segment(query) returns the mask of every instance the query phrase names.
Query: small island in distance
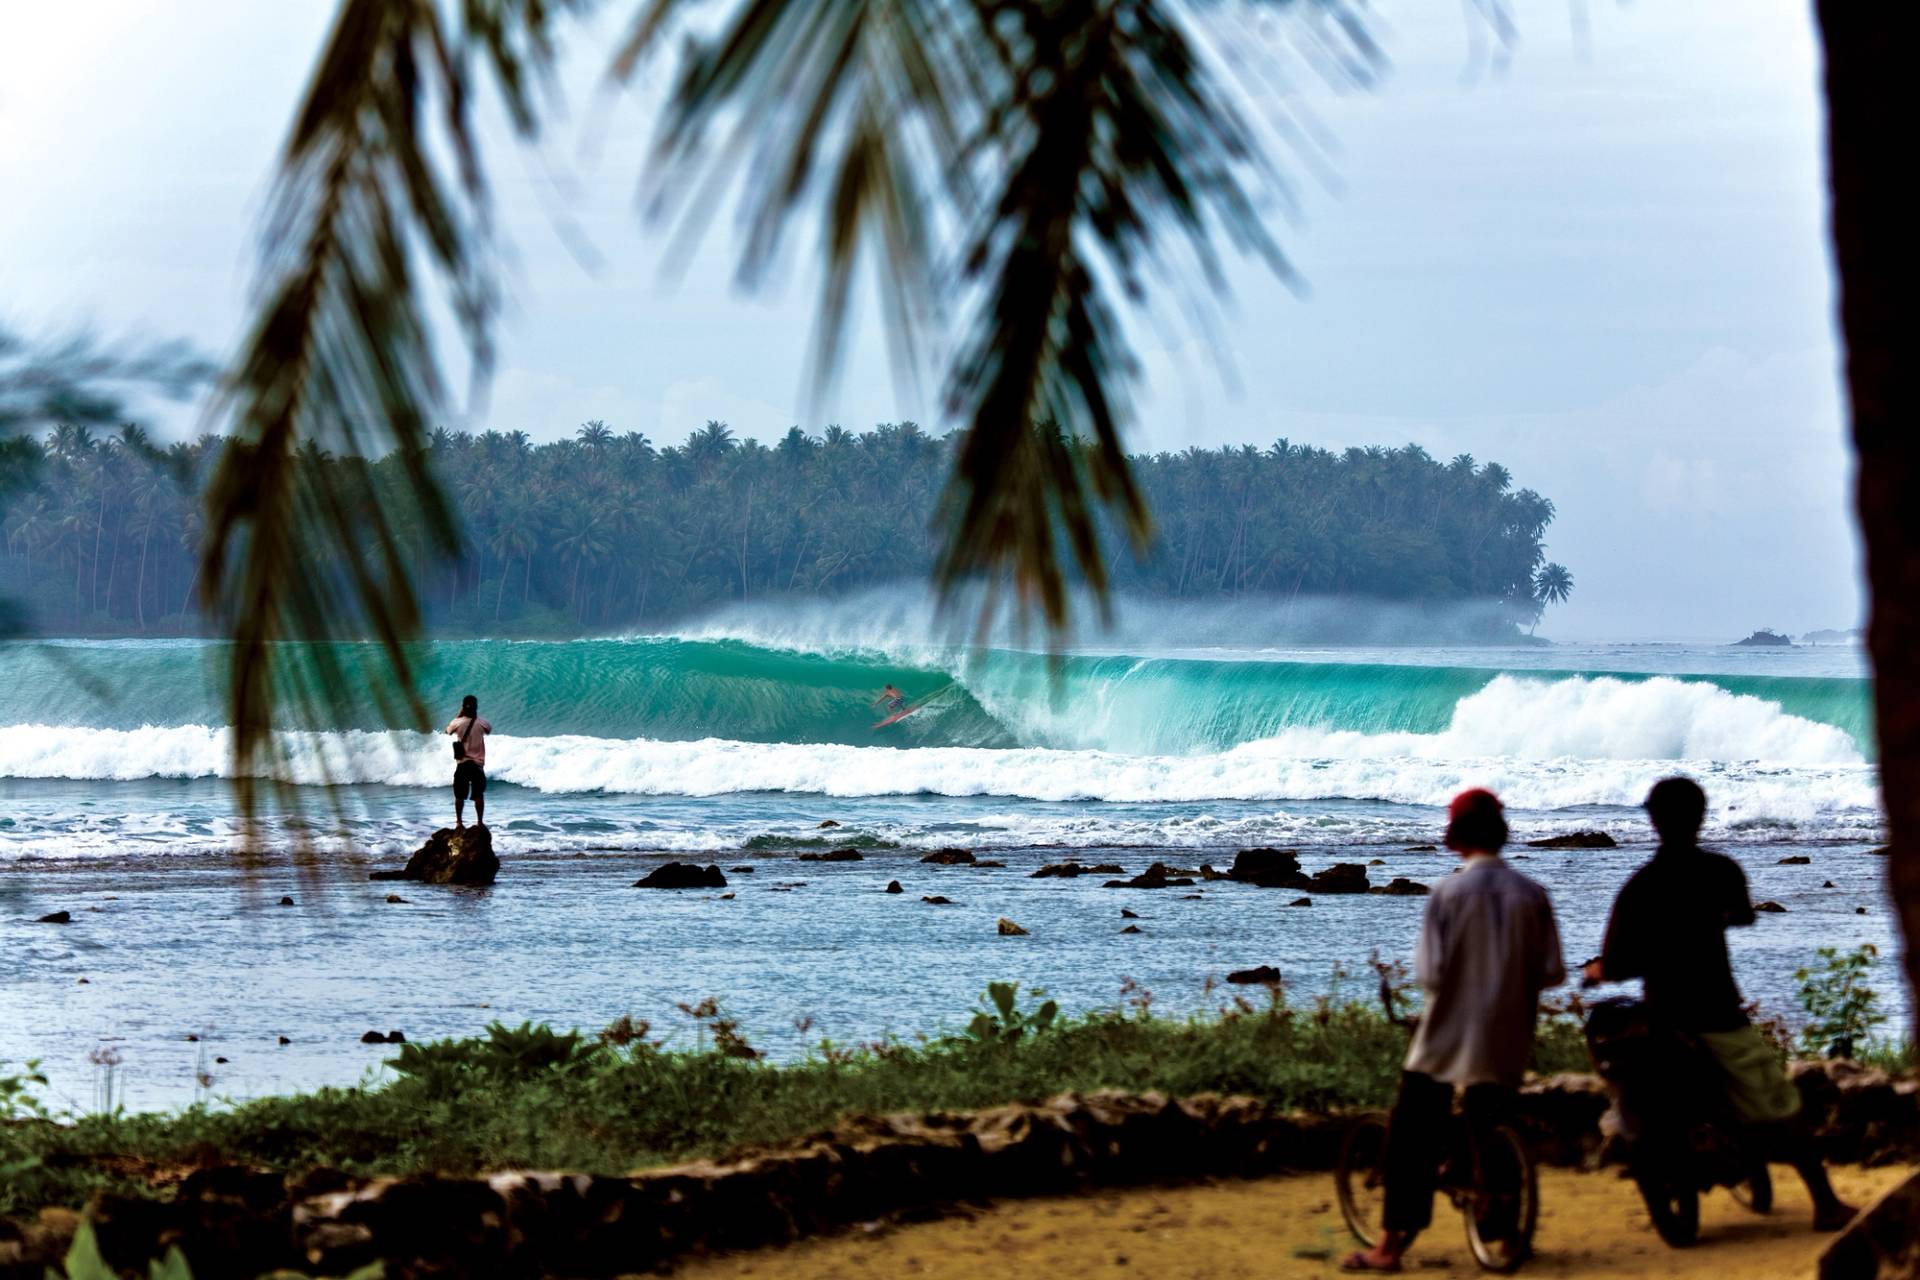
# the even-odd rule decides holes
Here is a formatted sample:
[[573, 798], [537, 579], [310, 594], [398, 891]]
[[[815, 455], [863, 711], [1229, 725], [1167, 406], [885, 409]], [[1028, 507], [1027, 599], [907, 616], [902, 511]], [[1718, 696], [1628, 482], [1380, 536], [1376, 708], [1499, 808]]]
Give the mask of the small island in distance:
[[1735, 647], [1793, 647], [1794, 643], [1789, 637], [1770, 628], [1760, 628], [1747, 637], [1734, 643]]

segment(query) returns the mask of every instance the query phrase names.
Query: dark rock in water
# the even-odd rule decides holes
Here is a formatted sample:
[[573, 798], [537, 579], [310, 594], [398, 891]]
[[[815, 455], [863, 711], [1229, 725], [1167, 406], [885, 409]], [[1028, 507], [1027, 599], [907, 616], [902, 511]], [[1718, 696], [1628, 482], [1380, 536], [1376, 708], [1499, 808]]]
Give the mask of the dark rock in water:
[[292, 1042], [290, 1038], [284, 1035], [277, 1036], [277, 1043], [283, 1046], [291, 1044]]
[[231, 1061], [227, 1057], [221, 1056], [216, 1056], [213, 1060], [215, 1064], [227, 1064]]
[[1777, 860], [1776, 865], [1807, 865], [1811, 864], [1811, 857], [1804, 855], [1790, 855]]
[[1230, 872], [1223, 872], [1216, 869], [1209, 863], [1202, 863], [1198, 869], [1200, 879], [1207, 882], [1232, 880]]
[[1386, 860], [1377, 857], [1369, 860], [1367, 866], [1382, 866], [1387, 865]]
[[1277, 985], [1283, 980], [1279, 969], [1269, 965], [1262, 965], [1254, 968], [1230, 972], [1226, 977], [1226, 981], [1231, 984], [1250, 985]]
[[290, 896], [282, 896], [279, 900], [279, 906], [292, 906], [296, 905], [294, 898]]
[[1837, 886], [1831, 880], [1823, 881], [1822, 888], [1833, 888]]
[[1143, 934], [1144, 931], [1135, 925], [1129, 925], [1124, 927], [1119, 932], [1124, 935], [1134, 935]]
[[1528, 847], [1551, 849], [1607, 849], [1617, 847], [1617, 842], [1607, 833], [1596, 831], [1582, 831], [1526, 841]]
[[1232, 879], [1264, 888], [1306, 888], [1310, 882], [1301, 874], [1297, 851], [1268, 848], [1255, 848], [1238, 851], [1229, 874]]
[[1757, 913], [1783, 913], [1787, 911], [1785, 907], [1776, 901], [1769, 900], [1755, 904], [1753, 910]]
[[1387, 885], [1370, 887], [1368, 892], [1372, 894], [1394, 896], [1422, 896], [1430, 893], [1429, 887], [1405, 877], [1395, 877]]
[[885, 887], [884, 892], [888, 894], [900, 894], [904, 892], [900, 882], [896, 880], [891, 880]]
[[978, 869], [989, 869], [1004, 868], [1006, 864], [1002, 861], [994, 860], [983, 860], [976, 861], [973, 865]]
[[1789, 637], [1766, 628], [1762, 628], [1752, 633], [1744, 639], [1734, 642], [1734, 647], [1793, 647], [1793, 642]]
[[1002, 917], [997, 920], [997, 932], [999, 936], [1027, 936], [1029, 931], [1008, 918]]
[[1171, 870], [1162, 863], [1155, 862], [1139, 875], [1128, 880], [1107, 880], [1102, 887], [1109, 888], [1127, 888], [1160, 889], [1170, 887], [1191, 887], [1194, 882], [1190, 877], [1176, 877]]
[[1140, 918], [1138, 913], [1128, 909], [1122, 908], [1120, 912], [1120, 917], [1124, 919], [1136, 919]]
[[1873, 856], [1879, 856], [1883, 857], [1890, 856], [1892, 852], [1892, 846], [1882, 846], [1868, 851]]
[[1431, 844], [1421, 844], [1419, 845], [1406, 846], [1406, 851], [1413, 852], [1437, 852], [1438, 846]]
[[1365, 866], [1352, 863], [1338, 863], [1312, 876], [1307, 886], [1317, 893], [1366, 893], [1369, 888]]
[[196, 1034], [190, 1033], [184, 1037], [185, 1041], [195, 1043], [199, 1042], [200, 1037]]
[[976, 859], [972, 851], [960, 848], [941, 848], [931, 852], [920, 859], [922, 863], [938, 865], [976, 865]]
[[1182, 900], [1203, 900], [1203, 893], [1197, 890], [1195, 893], [1182, 895]]
[[1865, 907], [1855, 907], [1855, 914], [1860, 915], [1867, 915], [1869, 910]]
[[61, 910], [44, 915], [34, 922], [48, 924], [67, 924], [71, 922], [71, 913], [65, 910]]
[[815, 829], [831, 829], [840, 827], [841, 823], [836, 820], [830, 818], [820, 822]]
[[1301, 897], [1292, 901], [1287, 905], [1290, 907], [1303, 908], [1313, 906], [1311, 898], [1305, 897]]
[[388, 893], [385, 897], [385, 902], [389, 904], [407, 904], [408, 900], [396, 893]]
[[399, 1030], [390, 1030], [387, 1034], [386, 1039], [387, 1043], [397, 1044], [406, 1042], [407, 1038], [403, 1032]]
[[646, 876], [634, 883], [633, 887], [664, 889], [703, 888], [727, 888], [727, 880], [716, 865], [701, 866], [689, 863], [669, 862], [655, 869]]
[[729, 873], [753, 874], [755, 870], [753, 866], [749, 865], [741, 865], [728, 868]]
[[500, 864], [492, 848], [489, 828], [477, 826], [437, 830], [409, 859], [404, 869], [396, 872], [375, 872], [369, 877], [373, 880], [406, 880], [445, 885], [483, 886], [494, 884]]
[[856, 850], [848, 848], [839, 848], [830, 850], [803, 853], [799, 855], [798, 861], [836, 863], [862, 861], [864, 856]]
[[953, 900], [941, 895], [922, 895], [921, 902], [932, 905], [951, 905]]
[[1031, 874], [1030, 878], [1072, 878], [1085, 874], [1126, 875], [1124, 868], [1117, 864], [1082, 864], [1070, 859], [1062, 863], [1045, 865]]
[[719, 900], [731, 900], [735, 899], [736, 895], [735, 893], [730, 891], [730, 892], [718, 895]]
[[376, 1030], [367, 1030], [360, 1038], [360, 1042], [364, 1044], [383, 1044], [388, 1042], [385, 1034]]

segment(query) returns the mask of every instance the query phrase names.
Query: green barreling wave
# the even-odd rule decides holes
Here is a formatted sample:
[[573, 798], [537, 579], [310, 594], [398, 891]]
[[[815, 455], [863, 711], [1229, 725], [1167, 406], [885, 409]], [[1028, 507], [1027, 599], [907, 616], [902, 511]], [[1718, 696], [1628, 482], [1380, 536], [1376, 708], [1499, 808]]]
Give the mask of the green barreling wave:
[[[521, 736], [973, 747], [1044, 746], [1154, 755], [1218, 751], [1292, 730], [1433, 734], [1447, 729], [1461, 700], [1480, 692], [1501, 673], [1492, 668], [1094, 656], [1047, 657], [1008, 651], [807, 652], [761, 647], [741, 640], [644, 639], [559, 642], [440, 641], [418, 647], [419, 684], [435, 717], [452, 717], [463, 694], [475, 693], [500, 732]], [[223, 723], [218, 644], [198, 642], [0, 645], [0, 723], [110, 728]], [[1868, 754], [1871, 732], [1867, 684], [1854, 678], [1718, 676], [1678, 678], [1776, 704], [1783, 714], [1840, 728]], [[871, 698], [888, 682], [914, 697], [935, 694], [925, 710], [878, 731]], [[349, 696], [341, 707], [346, 728], [390, 728], [370, 699]], [[1518, 679], [1549, 682], [1602, 674], [1630, 684], [1655, 678], [1637, 674], [1519, 671]]]

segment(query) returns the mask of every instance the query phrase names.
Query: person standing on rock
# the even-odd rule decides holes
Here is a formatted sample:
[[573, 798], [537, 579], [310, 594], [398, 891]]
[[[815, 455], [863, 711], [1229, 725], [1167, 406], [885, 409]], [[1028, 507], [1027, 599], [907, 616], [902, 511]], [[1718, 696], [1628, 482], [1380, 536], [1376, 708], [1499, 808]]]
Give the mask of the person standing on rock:
[[1643, 805], [1661, 841], [1653, 858], [1630, 877], [1615, 900], [1600, 957], [1587, 963], [1584, 974], [1590, 982], [1642, 980], [1646, 1009], [1659, 1025], [1698, 1041], [1718, 1063], [1732, 1110], [1753, 1129], [1770, 1155], [1794, 1165], [1814, 1204], [1814, 1230], [1833, 1231], [1845, 1226], [1857, 1212], [1835, 1194], [1802, 1113], [1802, 1098], [1769, 1043], [1748, 1019], [1730, 965], [1724, 930], [1756, 923], [1745, 874], [1734, 859], [1699, 848], [1698, 839], [1708, 804], [1703, 789], [1689, 777], [1671, 777], [1655, 783]]
[[464, 828], [464, 806], [470, 793], [474, 804], [477, 826], [484, 827], [484, 810], [486, 738], [491, 731], [491, 724], [478, 716], [478, 698], [471, 694], [464, 697], [460, 713], [447, 726], [446, 733], [453, 738], [453, 753], [456, 763], [453, 781], [453, 789], [456, 807], [456, 827]]
[[1455, 1088], [1464, 1089], [1468, 1122], [1483, 1127], [1510, 1110], [1531, 1054], [1540, 992], [1566, 980], [1560, 941], [1547, 890], [1508, 865], [1499, 855], [1509, 836], [1501, 802], [1489, 791], [1473, 788], [1451, 802], [1445, 844], [1463, 858], [1459, 872], [1433, 887], [1416, 948], [1415, 973], [1426, 993], [1425, 1008], [1405, 1061], [1397, 1100], [1390, 1115], [1384, 1156], [1385, 1196], [1382, 1236], [1374, 1248], [1349, 1255], [1343, 1270], [1398, 1272], [1402, 1257], [1420, 1231], [1430, 1224], [1438, 1168], [1446, 1152]]

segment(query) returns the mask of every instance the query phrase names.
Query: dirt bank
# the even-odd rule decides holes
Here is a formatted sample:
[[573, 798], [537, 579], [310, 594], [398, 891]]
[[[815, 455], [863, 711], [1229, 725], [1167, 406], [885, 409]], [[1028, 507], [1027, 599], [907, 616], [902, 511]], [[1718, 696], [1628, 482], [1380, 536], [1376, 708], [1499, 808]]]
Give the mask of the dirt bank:
[[[1150, 1276], [1167, 1280], [1264, 1280], [1337, 1274], [1337, 1261], [1353, 1246], [1334, 1205], [1329, 1175], [1313, 1174], [1193, 1187], [1096, 1193], [1075, 1197], [1004, 1202], [973, 1216], [821, 1239], [782, 1249], [696, 1261], [672, 1272], [678, 1280], [735, 1280], [742, 1277], [816, 1280], [898, 1277], [969, 1280], [985, 1275], [1027, 1275], [1059, 1280]], [[1669, 1250], [1654, 1235], [1632, 1185], [1610, 1170], [1592, 1175], [1552, 1169], [1542, 1171], [1542, 1215], [1534, 1258], [1523, 1275], [1636, 1280], [1646, 1277], [1810, 1276], [1826, 1239], [1809, 1231], [1810, 1207], [1792, 1170], [1775, 1166], [1778, 1208], [1765, 1219], [1743, 1210], [1721, 1190], [1702, 1201], [1702, 1242], [1690, 1251]], [[1458, 1217], [1441, 1201], [1433, 1230], [1420, 1241], [1407, 1272], [1432, 1277], [1480, 1275], [1464, 1245]], [[1833, 1174], [1840, 1193], [1862, 1206], [1906, 1176], [1908, 1169], [1838, 1167]]]

